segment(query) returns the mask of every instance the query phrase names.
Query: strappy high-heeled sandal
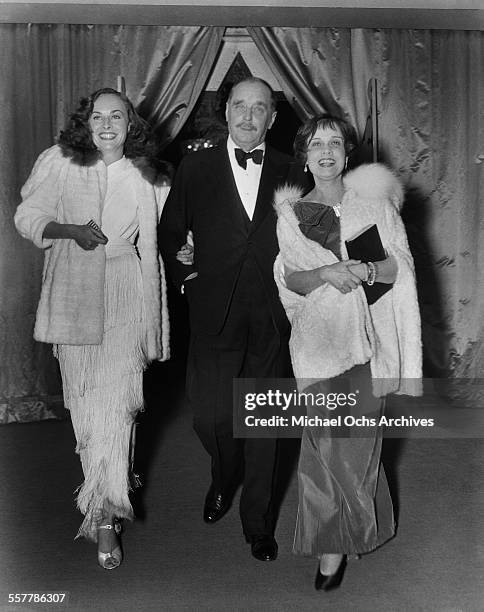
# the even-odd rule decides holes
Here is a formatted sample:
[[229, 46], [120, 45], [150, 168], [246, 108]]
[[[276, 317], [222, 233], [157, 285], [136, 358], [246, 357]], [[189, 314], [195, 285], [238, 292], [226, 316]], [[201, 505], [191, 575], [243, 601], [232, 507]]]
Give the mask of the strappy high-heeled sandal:
[[[98, 551], [98, 562], [100, 566], [104, 569], [109, 570], [116, 569], [121, 563], [123, 559], [122, 551], [120, 545], [117, 545], [111, 552], [105, 553]], [[99, 525], [98, 529], [114, 530], [118, 536], [121, 532], [121, 526], [119, 522], [113, 521], [114, 524]], [[108, 560], [110, 563], [108, 566]]]

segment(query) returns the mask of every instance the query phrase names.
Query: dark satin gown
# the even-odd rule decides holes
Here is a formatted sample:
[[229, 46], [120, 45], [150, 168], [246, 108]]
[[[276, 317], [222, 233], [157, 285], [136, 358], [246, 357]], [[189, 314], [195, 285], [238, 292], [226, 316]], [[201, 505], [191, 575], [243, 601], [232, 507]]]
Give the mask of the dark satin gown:
[[[317, 557], [324, 553], [356, 554], [369, 552], [382, 544], [394, 535], [394, 522], [392, 504], [383, 467], [380, 461], [382, 438], [382, 428], [377, 426], [361, 427], [345, 427], [343, 422], [343, 427], [304, 427], [298, 470], [299, 503], [293, 551], [297, 554]], [[335, 418], [339, 413], [342, 419], [347, 416], [374, 418], [377, 422], [383, 410], [383, 399], [373, 397], [371, 390], [371, 376], [369, 364], [362, 364], [329, 381], [321, 381], [304, 390], [316, 393], [343, 392], [348, 393], [358, 389], [358, 403], [353, 407], [330, 411], [323, 406], [307, 406], [308, 416], [318, 416], [322, 418]], [[331, 250], [340, 260], [340, 223], [332, 208], [311, 202], [297, 202], [294, 209], [304, 235]]]

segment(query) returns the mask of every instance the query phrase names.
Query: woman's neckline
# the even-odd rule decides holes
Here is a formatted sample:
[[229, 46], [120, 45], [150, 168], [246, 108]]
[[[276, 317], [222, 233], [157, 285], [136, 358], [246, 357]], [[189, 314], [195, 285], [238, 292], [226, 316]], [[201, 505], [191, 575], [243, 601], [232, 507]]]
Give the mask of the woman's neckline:
[[341, 201], [333, 203], [334, 204], [329, 204], [317, 201], [318, 200], [300, 198], [299, 202], [304, 203], [317, 204], [315, 205], [322, 206], [327, 208], [331, 208], [340, 207], [341, 205]]
[[304, 200], [302, 199], [298, 202], [303, 203], [312, 204], [324, 209], [328, 209], [326, 210], [332, 209], [335, 216], [339, 218], [341, 215], [341, 202], [340, 202], [333, 204], [327, 204], [320, 202], [319, 202], [312, 200]]
[[122, 169], [126, 164], [127, 159], [124, 155], [121, 158], [111, 163], [106, 165], [106, 166], [109, 171], [114, 171], [118, 169]]

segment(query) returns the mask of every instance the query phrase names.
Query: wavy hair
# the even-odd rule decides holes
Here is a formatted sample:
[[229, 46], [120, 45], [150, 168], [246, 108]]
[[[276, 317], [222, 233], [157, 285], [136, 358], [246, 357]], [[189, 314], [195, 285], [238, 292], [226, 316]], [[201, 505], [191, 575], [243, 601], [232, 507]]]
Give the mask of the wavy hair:
[[111, 88], [100, 88], [87, 97], [81, 99], [78, 107], [70, 116], [64, 129], [60, 132], [58, 143], [66, 156], [71, 157], [73, 162], [82, 165], [92, 165], [100, 159], [100, 153], [93, 142], [89, 119], [92, 113], [95, 101], [103, 94], [115, 95], [121, 99], [125, 105], [128, 113], [129, 128], [124, 146], [124, 156], [131, 159], [143, 157], [149, 158], [154, 157], [154, 147], [151, 137], [151, 130], [149, 124], [139, 116], [130, 100], [126, 95]]
[[355, 128], [347, 121], [339, 117], [328, 114], [322, 114], [313, 117], [304, 122], [299, 128], [294, 140], [293, 148], [296, 160], [304, 164], [307, 162], [307, 148], [309, 143], [318, 129], [320, 128], [324, 129], [328, 127], [332, 129], [339, 129], [343, 137], [346, 156], [350, 157], [355, 150], [358, 144], [358, 138]]

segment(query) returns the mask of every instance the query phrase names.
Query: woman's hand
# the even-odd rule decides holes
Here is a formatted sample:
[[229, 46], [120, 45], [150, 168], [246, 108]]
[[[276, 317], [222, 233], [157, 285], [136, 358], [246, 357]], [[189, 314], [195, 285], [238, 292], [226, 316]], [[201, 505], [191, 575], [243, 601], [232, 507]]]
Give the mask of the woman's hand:
[[350, 271], [354, 274], [359, 277], [362, 282], [366, 282], [368, 275], [368, 267], [366, 263], [358, 263], [360, 264], [350, 265]]
[[186, 242], [177, 253], [176, 259], [184, 265], [193, 265], [194, 259], [194, 246], [193, 231], [189, 230], [186, 238]]
[[398, 264], [396, 258], [392, 255], [391, 255], [385, 259], [381, 261], [375, 262], [377, 272], [376, 276], [375, 281], [380, 283], [393, 284], [396, 279], [398, 271]]
[[192, 265], [194, 260], [194, 247], [186, 242], [176, 254], [176, 259], [184, 265]]
[[[398, 264], [395, 257], [392, 255], [383, 260], [374, 263], [376, 267], [376, 272], [375, 282], [390, 284], [395, 282], [398, 270]], [[351, 272], [357, 275], [364, 283], [367, 279], [368, 275], [368, 266], [364, 263], [350, 266]]]
[[43, 234], [43, 238], [50, 239], [73, 239], [83, 250], [94, 250], [100, 244], [106, 244], [109, 240], [100, 230], [87, 225], [65, 224], [52, 221], [45, 226]]
[[71, 238], [84, 250], [94, 250], [98, 245], [107, 243], [108, 241], [107, 237], [103, 234], [101, 230], [96, 229], [87, 225], [71, 225], [71, 231], [70, 229]]
[[285, 278], [287, 288], [301, 295], [306, 295], [327, 282], [343, 293], [348, 293], [356, 288], [363, 281], [360, 277], [351, 271], [351, 266], [362, 265], [358, 260], [348, 260], [306, 271], [295, 271], [285, 268]]
[[[358, 260], [346, 260], [331, 265], [320, 267], [320, 276], [323, 281], [329, 283], [342, 293], [346, 294], [354, 290], [361, 284], [362, 280], [359, 275], [355, 274], [356, 270], [352, 271], [351, 268], [355, 268], [362, 265]], [[357, 271], [361, 271], [359, 267]]]

